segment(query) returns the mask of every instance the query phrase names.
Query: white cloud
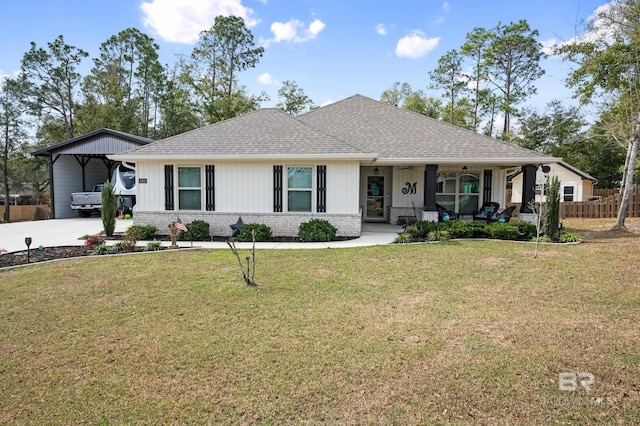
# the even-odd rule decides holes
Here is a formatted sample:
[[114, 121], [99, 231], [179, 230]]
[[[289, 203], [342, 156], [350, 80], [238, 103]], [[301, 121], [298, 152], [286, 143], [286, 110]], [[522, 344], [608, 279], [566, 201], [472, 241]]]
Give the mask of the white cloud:
[[320, 32], [324, 29], [326, 25], [321, 21], [321, 20], [317, 19], [310, 24], [308, 30], [307, 28], [306, 33], [307, 39], [315, 39]]
[[554, 37], [553, 39], [545, 40], [546, 41], [541, 41], [542, 46], [542, 50], [546, 55], [553, 56], [554, 54], [554, 49], [558, 46], [558, 42]]
[[242, 0], [150, 0], [141, 2], [140, 8], [143, 13], [143, 22], [145, 27], [151, 29], [157, 36], [166, 41], [171, 42], [192, 44], [197, 41], [201, 31], [210, 29], [217, 15], [229, 16], [234, 15], [243, 18], [248, 27], [256, 26], [259, 20], [252, 17], [253, 10], [242, 5]]
[[329, 99], [327, 100], [320, 105], [320, 107], [323, 107], [331, 104], [335, 102], [335, 101], [331, 100], [333, 99]]
[[270, 85], [274, 83], [272, 76], [267, 72], [260, 74], [257, 78], [258, 82], [264, 85]]
[[321, 20], [317, 19], [310, 23], [306, 28], [304, 22], [296, 19], [292, 19], [286, 23], [278, 22], [272, 23], [270, 30], [275, 36], [271, 39], [260, 39], [261, 44], [266, 47], [273, 43], [288, 42], [299, 43], [308, 41], [316, 38], [326, 25]]
[[[614, 2], [618, 0], [614, 0], [596, 8], [592, 14], [587, 18], [586, 23], [587, 27], [583, 34], [575, 36], [567, 41], [559, 43], [554, 39], [542, 42], [543, 46], [543, 51], [549, 55], [554, 54], [554, 48], [569, 45], [588, 42], [594, 42], [603, 41], [607, 43], [613, 42], [615, 34], [619, 31], [619, 24], [613, 24], [611, 18], [613, 17], [616, 22], [622, 22], [623, 18], [619, 16], [613, 16], [616, 12], [612, 7]], [[550, 45], [553, 40], [554, 44]]]
[[441, 7], [442, 7], [442, 9], [445, 13], [449, 11], [450, 6], [448, 2], [444, 2]]
[[426, 38], [423, 32], [419, 31], [414, 31], [413, 33], [400, 39], [397, 44], [395, 52], [398, 57], [404, 57], [412, 59], [416, 59], [425, 55], [436, 47], [439, 43], [440, 39], [439, 37], [433, 38]]
[[378, 34], [383, 36], [387, 34], [387, 31], [384, 24], [380, 23], [375, 27], [376, 31]]

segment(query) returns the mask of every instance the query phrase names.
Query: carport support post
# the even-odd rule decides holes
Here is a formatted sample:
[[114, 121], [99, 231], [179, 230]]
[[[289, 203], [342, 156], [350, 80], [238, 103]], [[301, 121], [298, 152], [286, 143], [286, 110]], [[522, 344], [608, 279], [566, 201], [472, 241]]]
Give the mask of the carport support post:
[[522, 203], [520, 209], [520, 213], [530, 214], [534, 212], [529, 205], [530, 203], [535, 202], [535, 193], [536, 177], [537, 165], [528, 164], [522, 166], [523, 177], [522, 198]]
[[430, 164], [432, 165], [425, 165], [424, 176], [424, 210], [422, 220], [438, 221], [438, 217], [436, 203], [436, 198], [437, 176], [438, 165]]

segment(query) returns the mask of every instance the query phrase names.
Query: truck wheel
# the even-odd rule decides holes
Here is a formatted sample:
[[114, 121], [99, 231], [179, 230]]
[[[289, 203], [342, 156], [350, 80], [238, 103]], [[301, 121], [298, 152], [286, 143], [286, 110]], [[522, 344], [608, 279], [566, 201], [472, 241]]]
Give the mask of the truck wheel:
[[90, 211], [79, 210], [78, 212], [80, 217], [85, 218], [87, 218], [91, 216], [92, 212]]

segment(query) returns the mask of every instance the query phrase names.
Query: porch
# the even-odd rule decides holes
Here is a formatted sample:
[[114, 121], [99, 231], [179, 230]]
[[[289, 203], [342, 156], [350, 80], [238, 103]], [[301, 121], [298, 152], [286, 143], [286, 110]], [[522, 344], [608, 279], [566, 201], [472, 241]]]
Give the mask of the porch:
[[[464, 164], [422, 165], [384, 165], [363, 166], [360, 170], [360, 197], [363, 224], [384, 223], [394, 225], [402, 225], [414, 219], [438, 221], [438, 208], [443, 208], [462, 219], [472, 219], [484, 203], [490, 201], [498, 203], [502, 210], [507, 204], [506, 194], [507, 174], [517, 171], [522, 171], [525, 189], [530, 182], [535, 182], [536, 165]], [[519, 208], [519, 213], [524, 215], [533, 213], [525, 203]], [[533, 200], [535, 195], [533, 183], [524, 198]]]

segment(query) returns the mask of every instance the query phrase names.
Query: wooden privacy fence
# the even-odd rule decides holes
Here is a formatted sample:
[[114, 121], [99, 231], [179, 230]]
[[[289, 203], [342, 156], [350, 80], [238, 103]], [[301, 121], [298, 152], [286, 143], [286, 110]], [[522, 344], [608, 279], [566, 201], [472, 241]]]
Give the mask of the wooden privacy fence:
[[[11, 205], [9, 210], [10, 214], [10, 221], [12, 222], [27, 221], [49, 219], [50, 207], [47, 205]], [[5, 205], [0, 205], [0, 218], [2, 218], [4, 214]]]
[[[561, 218], [616, 218], [622, 197], [617, 190], [611, 190], [615, 193], [597, 200], [580, 202], [560, 202], [560, 214]], [[629, 198], [629, 205], [627, 211], [627, 217], [640, 217], [640, 187], [636, 185], [633, 188]]]
[[606, 189], [594, 188], [593, 191], [593, 196], [596, 196], [604, 198], [609, 196], [614, 195], [619, 193], [619, 189]]

